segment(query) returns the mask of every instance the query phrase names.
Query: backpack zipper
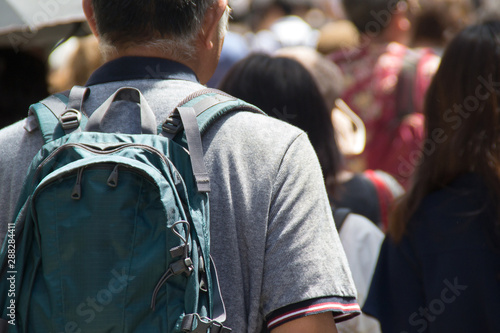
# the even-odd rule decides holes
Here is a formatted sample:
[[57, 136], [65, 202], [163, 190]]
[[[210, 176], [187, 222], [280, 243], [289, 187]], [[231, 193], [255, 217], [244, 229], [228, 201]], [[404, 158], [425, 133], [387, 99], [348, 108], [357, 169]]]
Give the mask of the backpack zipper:
[[78, 143], [68, 143], [58, 148], [51, 153], [38, 166], [32, 179], [32, 187], [34, 183], [42, 169], [55, 155], [64, 150], [70, 148], [74, 147], [81, 148], [95, 154], [100, 155], [105, 155], [112, 154], [127, 148], [134, 147], [141, 148], [149, 151], [155, 154], [161, 158], [166, 164], [172, 167], [174, 171], [178, 173], [178, 172], [172, 162], [163, 154], [157, 149], [145, 144], [133, 144], [129, 143], [118, 146], [116, 148], [109, 150], [104, 150], [96, 148], [90, 145]]
[[118, 185], [118, 173], [119, 165], [121, 164], [116, 164], [116, 166], [114, 168], [107, 181], [107, 185], [113, 188], [116, 188]]
[[77, 172], [77, 178], [76, 183], [73, 189], [73, 191], [71, 197], [75, 200], [79, 200], [81, 197], [81, 182], [84, 168], [82, 167], [83, 168], [79, 168]]

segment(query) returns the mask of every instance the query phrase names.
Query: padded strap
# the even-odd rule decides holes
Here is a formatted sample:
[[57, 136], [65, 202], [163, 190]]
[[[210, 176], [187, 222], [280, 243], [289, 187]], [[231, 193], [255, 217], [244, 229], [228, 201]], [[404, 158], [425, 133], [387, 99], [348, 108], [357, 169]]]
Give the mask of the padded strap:
[[[204, 109], [197, 113], [198, 122], [201, 134], [203, 135], [218, 119], [224, 115], [234, 112], [241, 111], [246, 111], [266, 115], [264, 112], [255, 106], [238, 99], [229, 99], [215, 104], [214, 106], [221, 104], [217, 107], [209, 107]], [[225, 102], [233, 101], [230, 103], [225, 103]]]
[[59, 117], [57, 114], [63, 113], [66, 108], [66, 104], [69, 98], [61, 94], [56, 94], [48, 97], [40, 102], [30, 106], [28, 117], [26, 121], [25, 128], [28, 132], [32, 132], [38, 128], [40, 128], [45, 143], [55, 140], [65, 135], [65, 133], [60, 126]]
[[237, 99], [231, 96], [221, 95], [215, 95], [213, 96], [208, 96], [197, 103], [193, 106], [194, 110], [195, 108], [196, 116], [198, 116], [208, 109], [214, 106], [228, 101], [235, 100]]
[[178, 107], [177, 109], [181, 118], [186, 136], [192, 167], [198, 191], [201, 192], [210, 192], [210, 185], [209, 176], [204, 162], [202, 141], [201, 140], [201, 136], [197, 122], [195, 109], [191, 107]]
[[190, 153], [193, 171], [196, 181], [198, 191], [203, 192], [210, 192], [209, 177], [203, 159], [203, 148], [201, 139], [201, 135], [220, 117], [225, 114], [234, 111], [250, 111], [264, 114], [261, 110], [253, 106], [225, 93], [215, 89], [205, 89], [196, 92], [185, 99], [171, 114], [162, 126], [160, 131], [160, 135], [174, 140], [182, 144], [186, 143], [176, 135], [184, 128], [187, 144], [187, 148]]
[[[208, 95], [195, 104], [196, 105], [191, 106], [194, 110], [197, 117], [205, 111], [215, 106], [232, 100], [234, 101], [237, 99], [228, 95], [222, 95]], [[162, 127], [162, 131], [161, 134], [169, 139], [173, 139], [182, 129], [182, 122], [178, 121], [175, 109], [171, 115], [166, 121]], [[198, 91], [194, 98], [200, 96]], [[182, 103], [183, 107], [186, 103]]]
[[65, 135], [76, 131], [80, 131], [86, 124], [87, 119], [83, 114], [82, 108], [85, 100], [89, 94], [89, 89], [86, 87], [76, 86], [71, 89], [68, 97], [62, 94], [51, 95], [42, 101], [31, 106], [29, 112], [25, 127], [28, 132], [33, 132], [35, 129], [40, 128], [45, 143], [55, 140]]
[[41, 103], [51, 110], [55, 117], [58, 118], [60, 114], [62, 114], [66, 108], [66, 104], [68, 101], [68, 97], [65, 96], [61, 94], [55, 94], [57, 95], [52, 95], [41, 101]]
[[[221, 91], [216, 89], [203, 89], [192, 94], [184, 99], [178, 106], [189, 106], [195, 109], [197, 120], [200, 130], [202, 136], [216, 120], [223, 115], [235, 111], [247, 111], [264, 114], [266, 114], [256, 107]], [[182, 123], [178, 118], [178, 114], [175, 109], [164, 123], [160, 132], [164, 136], [173, 139], [182, 129]]]

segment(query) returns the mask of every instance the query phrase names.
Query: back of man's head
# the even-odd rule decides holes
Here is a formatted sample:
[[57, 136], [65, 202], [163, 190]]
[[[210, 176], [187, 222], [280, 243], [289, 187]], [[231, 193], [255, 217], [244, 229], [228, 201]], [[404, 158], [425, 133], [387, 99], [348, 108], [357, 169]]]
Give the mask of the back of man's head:
[[384, 30], [390, 23], [392, 15], [398, 11], [398, 6], [400, 2], [406, 2], [406, 0], [342, 0], [343, 7], [347, 16], [353, 23], [361, 33], [375, 33]]
[[103, 44], [120, 48], [155, 43], [169, 40], [178, 44], [192, 44], [201, 28], [206, 11], [214, 4], [216, 0], [144, 0], [140, 1], [132, 0], [92, 0], [97, 29]]

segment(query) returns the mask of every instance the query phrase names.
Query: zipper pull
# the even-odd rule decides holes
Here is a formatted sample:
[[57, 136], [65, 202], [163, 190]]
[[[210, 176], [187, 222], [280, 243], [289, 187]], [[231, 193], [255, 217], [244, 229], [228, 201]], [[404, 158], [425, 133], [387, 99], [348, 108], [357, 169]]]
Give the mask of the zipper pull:
[[107, 181], [108, 186], [115, 188], [118, 186], [118, 175], [119, 175], [118, 171], [119, 165], [117, 164], [114, 168], [112, 172]]
[[71, 196], [73, 200], [79, 200], [81, 197], [81, 183], [83, 172], [83, 168], [79, 168], [81, 169], [78, 169], [76, 182]]

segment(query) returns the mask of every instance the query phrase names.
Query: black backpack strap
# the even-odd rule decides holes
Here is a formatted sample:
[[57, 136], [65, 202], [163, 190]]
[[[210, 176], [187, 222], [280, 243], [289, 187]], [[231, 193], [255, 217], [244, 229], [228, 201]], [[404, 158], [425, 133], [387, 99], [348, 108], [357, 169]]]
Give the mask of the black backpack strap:
[[405, 116], [414, 112], [414, 100], [415, 82], [417, 74], [417, 69], [419, 61], [419, 57], [418, 53], [410, 49], [403, 59], [403, 64], [398, 77], [398, 81], [396, 87], [396, 117], [400, 122]]
[[352, 211], [348, 208], [333, 208], [333, 214], [336, 227], [337, 227], [337, 231], [340, 231], [347, 217], [351, 212]]
[[[160, 129], [160, 135], [167, 137], [174, 140], [187, 148], [190, 153], [191, 162], [197, 186], [199, 192], [210, 192], [210, 186], [208, 174], [204, 163], [201, 137], [216, 120], [224, 115], [234, 111], [249, 111], [264, 114], [264, 112], [254, 106], [216, 89], [204, 89], [194, 93], [183, 100], [171, 113]], [[182, 132], [184, 135], [177, 135]]]

